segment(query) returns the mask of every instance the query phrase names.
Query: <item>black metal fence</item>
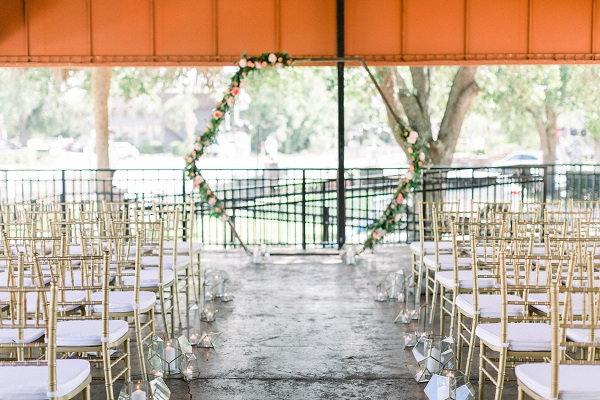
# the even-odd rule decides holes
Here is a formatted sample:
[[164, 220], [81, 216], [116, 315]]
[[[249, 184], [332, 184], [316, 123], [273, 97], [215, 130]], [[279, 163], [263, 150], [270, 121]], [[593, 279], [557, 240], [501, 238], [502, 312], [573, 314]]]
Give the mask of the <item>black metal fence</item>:
[[[213, 189], [224, 202], [234, 224], [243, 241], [250, 246], [264, 243], [270, 246], [281, 246], [303, 248], [332, 248], [337, 246], [337, 169], [308, 169], [221, 169], [203, 170], [203, 174]], [[422, 190], [409, 197], [401, 223], [397, 231], [386, 236], [385, 243], [403, 243], [418, 239], [418, 224], [415, 206], [420, 198], [426, 201], [459, 201], [465, 209], [473, 202], [506, 201], [516, 204], [526, 201], [530, 202], [580, 200], [600, 200], [600, 165], [542, 165], [534, 166], [448, 168], [434, 168], [424, 172]], [[197, 235], [208, 247], [227, 247], [238, 246], [230, 228], [223, 222], [209, 217], [210, 208], [203, 203], [181, 170], [148, 169], [107, 171], [83, 170], [44, 170], [40, 171], [0, 170], [0, 201], [12, 202], [54, 200], [63, 201], [97, 200], [122, 201], [197, 201]], [[383, 169], [349, 169], [345, 170], [346, 214], [346, 243], [359, 244], [366, 239], [366, 227], [383, 212], [391, 200], [400, 176], [405, 172], [397, 168]]]

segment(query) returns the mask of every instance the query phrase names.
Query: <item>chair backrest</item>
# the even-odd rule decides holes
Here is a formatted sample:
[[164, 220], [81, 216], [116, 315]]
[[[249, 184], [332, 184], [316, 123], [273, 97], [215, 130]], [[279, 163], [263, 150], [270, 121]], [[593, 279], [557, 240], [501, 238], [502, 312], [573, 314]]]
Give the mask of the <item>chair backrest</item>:
[[[4, 315], [0, 322], [0, 331], [16, 332], [14, 340], [0, 342], [0, 349], [15, 354], [16, 361], [8, 359], [0, 359], [0, 365], [38, 366], [45, 364], [48, 368], [48, 393], [56, 392], [57, 388], [56, 361], [56, 354], [57, 292], [57, 285], [53, 282], [48, 286], [38, 286], [26, 285], [24, 277], [25, 261], [24, 253], [19, 253], [15, 274], [17, 278], [15, 284], [0, 290], [10, 290], [10, 297], [5, 301], [0, 302]], [[35, 336], [45, 337], [45, 342], [34, 338], [29, 338], [30, 331], [42, 331]], [[35, 313], [27, 312], [32, 305], [28, 305], [28, 299], [35, 298]], [[12, 337], [11, 333], [7, 333], [5, 337]], [[45, 353], [45, 360], [40, 358]]]
[[[554, 281], [550, 293], [552, 335], [551, 358], [551, 398], [559, 398], [559, 370], [561, 364], [596, 365], [600, 364], [599, 353], [598, 331], [600, 327], [600, 287], [570, 287]], [[572, 341], [567, 339], [567, 333], [568, 329], [577, 329], [581, 336], [586, 337], [588, 340]], [[583, 301], [578, 303], [576, 311], [573, 297], [577, 295], [583, 296]], [[580, 358], [574, 357], [578, 354], [583, 354]]]
[[434, 222], [434, 216], [436, 212], [444, 211], [451, 212], [457, 212], [459, 209], [459, 202], [425, 202], [421, 201], [418, 203], [419, 225], [419, 235], [421, 246], [423, 250], [425, 241], [435, 241]]

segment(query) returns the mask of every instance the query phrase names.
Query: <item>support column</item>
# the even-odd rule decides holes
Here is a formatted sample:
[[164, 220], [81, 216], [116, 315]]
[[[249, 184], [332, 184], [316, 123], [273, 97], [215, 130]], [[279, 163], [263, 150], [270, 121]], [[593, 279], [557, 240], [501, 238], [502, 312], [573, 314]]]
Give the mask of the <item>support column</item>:
[[[344, 98], [344, 62], [337, 62], [337, 69], [338, 91], [338, 160], [337, 183], [337, 240], [338, 248], [342, 248], [346, 239], [345, 233], [346, 221], [345, 183], [344, 145], [345, 143], [345, 121]], [[337, 57], [345, 57], [344, 34], [344, 12], [345, 0], [336, 0], [337, 32]]]

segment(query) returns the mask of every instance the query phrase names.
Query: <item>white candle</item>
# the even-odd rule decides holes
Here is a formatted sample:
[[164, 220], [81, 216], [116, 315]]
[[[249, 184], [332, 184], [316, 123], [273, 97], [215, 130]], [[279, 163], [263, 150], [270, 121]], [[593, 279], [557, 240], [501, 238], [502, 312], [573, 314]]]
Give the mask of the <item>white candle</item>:
[[193, 371], [191, 367], [187, 367], [183, 374], [186, 380], [192, 379]]
[[177, 367], [178, 366], [173, 363], [175, 361], [176, 357], [176, 351], [174, 347], [172, 347], [170, 343], [169, 343], [165, 349], [165, 358], [164, 358], [167, 364], [166, 369], [168, 374], [169, 373], [174, 373], [179, 371]]
[[404, 293], [398, 293], [398, 299], [397, 297], [398, 302], [404, 302], [405, 300], [405, 298]]
[[136, 390], [133, 392], [131, 396], [131, 400], [146, 400], [146, 392], [140, 389], [140, 386], [138, 385]]
[[197, 344], [198, 342], [198, 338], [196, 334], [191, 334], [189, 340], [191, 344]]

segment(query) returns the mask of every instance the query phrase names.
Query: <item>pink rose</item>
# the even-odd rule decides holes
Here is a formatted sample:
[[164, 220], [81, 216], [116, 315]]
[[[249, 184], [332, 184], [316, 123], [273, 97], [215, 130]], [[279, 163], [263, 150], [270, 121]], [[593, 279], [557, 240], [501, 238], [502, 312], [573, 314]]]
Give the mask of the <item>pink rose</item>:
[[417, 132], [415, 131], [411, 131], [409, 135], [406, 140], [410, 144], [415, 144], [419, 136]]
[[262, 68], [262, 64], [261, 63], [257, 61], [255, 65], [256, 70], [257, 69], [261, 69]]
[[271, 63], [273, 63], [277, 62], [277, 57], [274, 53], [270, 53], [268, 57], [268, 61]]
[[212, 206], [214, 206], [216, 204], [217, 200], [215, 197], [210, 197], [208, 200], [208, 204]]
[[201, 175], [197, 175], [194, 180], [196, 184], [197, 183], [200, 184], [204, 182], [205, 181], [204, 179]]
[[233, 97], [237, 96], [240, 92], [240, 88], [236, 86], [237, 87], [232, 88], [231, 93]]
[[420, 152], [419, 157], [419, 158], [421, 161], [425, 161], [426, 156], [424, 152]]
[[243, 68], [247, 67], [248, 63], [246, 59], [244, 58], [243, 58], [239, 61], [239, 65], [242, 69]]
[[402, 193], [399, 193], [396, 198], [396, 200], [395, 200], [397, 204], [402, 204], [404, 200], [404, 197]]
[[228, 99], [227, 97], [227, 104], [229, 107], [233, 106], [235, 101], [233, 97], [229, 97]]
[[262, 67], [266, 67], [267, 66], [267, 62], [265, 61], [264, 60], [261, 64]]
[[213, 118], [215, 119], [219, 119], [223, 117], [223, 113], [221, 111], [217, 110], [216, 109], [213, 113]]

